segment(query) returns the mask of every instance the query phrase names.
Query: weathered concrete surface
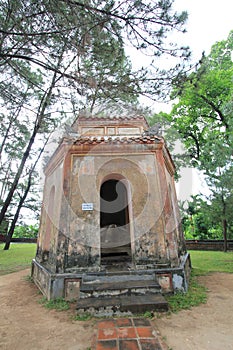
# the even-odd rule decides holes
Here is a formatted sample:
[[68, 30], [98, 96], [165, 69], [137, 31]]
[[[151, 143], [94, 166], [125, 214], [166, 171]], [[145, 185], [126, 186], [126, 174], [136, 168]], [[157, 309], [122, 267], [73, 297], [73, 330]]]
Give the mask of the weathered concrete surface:
[[[108, 270], [106, 255], [111, 259], [117, 256], [123, 263], [126, 254], [132, 271], [155, 269], [181, 269], [176, 276], [176, 272], [161, 271], [160, 279], [165, 293], [175, 289], [186, 290], [190, 267], [186, 269], [181, 268], [186, 252], [185, 243], [181, 227], [174, 182], [174, 164], [166, 147], [164, 139], [155, 135], [146, 136], [143, 132], [147, 126], [145, 119], [139, 116], [132, 119], [114, 118], [105, 119], [91, 116], [87, 118], [80, 117], [73, 126], [75, 132], [65, 137], [45, 168], [45, 185], [37, 254], [33, 272], [34, 279], [43, 292], [50, 297], [60, 294], [63, 287], [62, 296], [74, 293], [74, 284], [78, 286], [81, 274]], [[107, 191], [116, 191], [116, 199], [108, 199]], [[70, 283], [64, 281], [68, 278], [75, 279]], [[107, 182], [106, 190], [102, 189]], [[72, 290], [68, 292], [68, 284]]]

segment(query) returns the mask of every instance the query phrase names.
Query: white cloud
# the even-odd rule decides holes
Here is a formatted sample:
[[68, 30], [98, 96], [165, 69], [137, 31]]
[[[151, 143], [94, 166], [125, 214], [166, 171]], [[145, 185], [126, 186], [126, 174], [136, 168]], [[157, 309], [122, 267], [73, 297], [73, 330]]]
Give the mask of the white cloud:
[[232, 10], [232, 0], [223, 0], [219, 1], [207, 0], [175, 0], [175, 8], [179, 11], [185, 10], [189, 13], [189, 18], [186, 26], [187, 32], [182, 38], [183, 43], [187, 44], [192, 48], [194, 59], [199, 59], [203, 51], [204, 51], [208, 54], [212, 45], [217, 41], [225, 40], [232, 29], [233, 31]]

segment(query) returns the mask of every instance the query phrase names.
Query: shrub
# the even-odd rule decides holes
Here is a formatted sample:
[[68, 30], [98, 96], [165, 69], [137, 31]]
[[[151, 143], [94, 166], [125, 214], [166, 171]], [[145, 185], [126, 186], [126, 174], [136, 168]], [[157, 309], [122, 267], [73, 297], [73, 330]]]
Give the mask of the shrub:
[[38, 225], [24, 225], [20, 226], [16, 226], [14, 232], [13, 237], [16, 238], [37, 238], [38, 232]]

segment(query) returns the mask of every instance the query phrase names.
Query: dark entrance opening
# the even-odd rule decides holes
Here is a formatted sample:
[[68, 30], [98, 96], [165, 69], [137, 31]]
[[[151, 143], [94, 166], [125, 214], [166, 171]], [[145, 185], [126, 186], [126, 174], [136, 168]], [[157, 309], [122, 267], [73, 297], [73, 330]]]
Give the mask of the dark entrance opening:
[[107, 264], [131, 260], [131, 244], [129, 226], [129, 219], [127, 195], [127, 190], [122, 181], [112, 179], [103, 183], [100, 190], [100, 209], [101, 255], [102, 264]]

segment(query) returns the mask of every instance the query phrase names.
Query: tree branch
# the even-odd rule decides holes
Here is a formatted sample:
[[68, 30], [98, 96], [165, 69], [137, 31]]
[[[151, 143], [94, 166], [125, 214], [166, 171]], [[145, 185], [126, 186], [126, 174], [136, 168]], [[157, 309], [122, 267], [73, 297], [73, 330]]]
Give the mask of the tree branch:
[[222, 123], [223, 123], [227, 130], [229, 128], [229, 124], [227, 123], [223, 114], [219, 108], [211, 101], [203, 95], [201, 94], [197, 94], [199, 97], [203, 99], [206, 103], [212, 107], [214, 111], [218, 114]]
[[193, 134], [189, 132], [190, 133], [187, 133], [183, 136], [190, 137], [194, 140], [196, 146], [196, 150], [197, 156], [195, 157], [194, 158], [198, 160], [200, 156], [200, 149], [199, 142], [196, 136]]

